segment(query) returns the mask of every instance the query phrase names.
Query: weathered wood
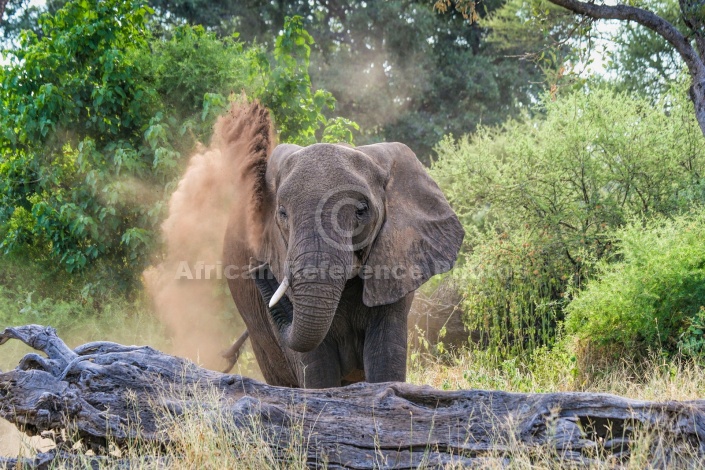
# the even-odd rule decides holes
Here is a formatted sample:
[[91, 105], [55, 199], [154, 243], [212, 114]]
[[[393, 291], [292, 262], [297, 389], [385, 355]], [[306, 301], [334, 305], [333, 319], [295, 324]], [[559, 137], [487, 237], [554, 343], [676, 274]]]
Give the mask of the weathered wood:
[[[628, 457], [630, 438], [639, 427], [660, 433], [652, 456], [661, 464], [682, 455], [705, 457], [705, 401], [658, 403], [626, 399], [606, 394], [578, 393], [523, 394], [481, 390], [445, 391], [403, 383], [357, 384], [337, 389], [308, 390], [273, 387], [244, 377], [205, 370], [185, 360], [161, 353], [149, 347], [129, 347], [107, 342], [90, 343], [70, 351], [51, 328], [33, 325], [6, 329], [0, 336], [0, 344], [13, 337], [47, 354], [47, 358], [29, 354], [15, 370], [0, 374], [0, 415], [30, 434], [68, 429], [100, 455], [105, 455], [106, 437], [119, 446], [138, 436], [146, 442], [167, 443], [170, 437], [156, 426], [160, 413], [179, 414], [198, 403], [194, 388], [216, 388], [221, 395], [220, 405], [232, 418], [233, 426], [247, 427], [255, 420], [267, 429], [271, 447], [285, 459], [285, 448], [303, 431], [308, 442], [308, 463], [314, 467], [325, 459], [330, 467], [376, 468], [380, 467], [415, 468], [422, 464], [432, 467], [452, 463], [475, 466], [488, 457], [509, 459], [519, 446], [542, 453], [548, 452], [578, 463], [611, 456], [621, 459]], [[41, 458], [71, 459], [70, 454], [58, 450]], [[31, 458], [19, 462], [30, 467], [41, 467]], [[8, 466], [17, 462], [5, 460]]]

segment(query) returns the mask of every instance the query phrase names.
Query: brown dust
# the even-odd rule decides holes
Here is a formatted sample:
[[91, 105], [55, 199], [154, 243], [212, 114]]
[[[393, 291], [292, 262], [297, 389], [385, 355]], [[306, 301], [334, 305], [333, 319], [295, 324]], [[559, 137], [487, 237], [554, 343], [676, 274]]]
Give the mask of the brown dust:
[[151, 297], [155, 312], [168, 329], [173, 343], [172, 353], [188, 358], [206, 367], [220, 369], [226, 364], [221, 354], [245, 328], [234, 329], [234, 304], [227, 291], [225, 279], [217, 279], [217, 269], [200, 268], [206, 265], [217, 267], [221, 262], [225, 231], [230, 217], [242, 226], [242, 234], [250, 240], [257, 240], [262, 231], [257, 217], [253, 217], [262, 201], [263, 182], [266, 160], [274, 145], [272, 126], [268, 111], [257, 103], [248, 104], [241, 101], [233, 104], [228, 113], [217, 119], [210, 145], [206, 148], [199, 148], [190, 159], [188, 166], [169, 202], [169, 213], [161, 228], [165, 247], [165, 255], [161, 263], [146, 270], [143, 275], [145, 286]]

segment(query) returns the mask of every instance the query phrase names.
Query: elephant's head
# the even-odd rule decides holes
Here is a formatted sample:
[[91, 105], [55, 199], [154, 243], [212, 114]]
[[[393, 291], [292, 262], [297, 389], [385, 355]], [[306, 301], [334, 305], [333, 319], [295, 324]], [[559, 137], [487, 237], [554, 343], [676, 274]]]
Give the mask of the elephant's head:
[[353, 148], [342, 145], [318, 144], [307, 147], [280, 145], [275, 148], [267, 162], [265, 175], [260, 173], [255, 208], [250, 215], [262, 229], [261, 238], [255, 242], [258, 261], [254, 270], [256, 283], [269, 307], [284, 345], [299, 352], [311, 351], [322, 342], [330, 327], [346, 282], [358, 274], [364, 281], [362, 302], [371, 307], [396, 302], [421, 285], [433, 275], [449, 270], [455, 261], [464, 233], [461, 225], [441, 192], [409, 148], [399, 143], [386, 143]]

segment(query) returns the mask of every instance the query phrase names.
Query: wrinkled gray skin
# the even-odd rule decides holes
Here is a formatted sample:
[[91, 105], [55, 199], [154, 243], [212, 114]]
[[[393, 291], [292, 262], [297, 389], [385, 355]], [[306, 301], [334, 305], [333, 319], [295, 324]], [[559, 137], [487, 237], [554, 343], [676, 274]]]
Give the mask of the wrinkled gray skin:
[[[260, 215], [262, 230], [259, 247], [253, 249], [242, 232], [242, 221], [231, 218], [225, 238], [224, 262], [236, 266], [253, 266], [252, 277], [229, 279], [229, 286], [234, 300], [247, 326], [256, 358], [267, 382], [276, 385], [312, 388], [335, 387], [362, 380], [376, 382], [405, 380], [407, 351], [407, 317], [415, 290], [433, 275], [450, 269], [455, 261], [464, 233], [461, 225], [439, 189], [408, 147], [397, 142], [352, 148], [342, 145], [318, 144], [303, 148], [293, 145], [278, 145], [266, 162], [266, 183], [261, 199]], [[285, 276], [291, 282], [286, 294], [272, 309], [266, 306]]]

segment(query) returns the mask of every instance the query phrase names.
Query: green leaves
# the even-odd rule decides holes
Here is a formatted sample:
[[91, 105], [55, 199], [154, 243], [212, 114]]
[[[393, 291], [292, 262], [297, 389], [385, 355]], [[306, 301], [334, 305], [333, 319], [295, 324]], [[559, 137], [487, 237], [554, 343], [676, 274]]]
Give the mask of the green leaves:
[[488, 342], [500, 356], [511, 356], [552, 341], [565, 314], [564, 307], [595, 271], [595, 261], [615, 255], [614, 233], [636, 214], [646, 217], [677, 214], [705, 202], [701, 176], [705, 170], [705, 148], [684, 89], [675, 89], [656, 107], [646, 100], [598, 87], [587, 93], [580, 91], [555, 98], [547, 94], [541, 104], [546, 117], [511, 121], [500, 128], [482, 129], [473, 137], [456, 140], [447, 137], [437, 148], [440, 157], [431, 170], [466, 228], [466, 258], [456, 273], [464, 290], [466, 319], [471, 328], [486, 332]]
[[277, 38], [274, 53], [274, 63], [270, 65], [264, 62], [260, 56], [257, 61], [264, 80], [263, 86], [257, 93], [264, 105], [272, 110], [279, 133], [280, 141], [302, 145], [309, 145], [321, 140], [352, 143], [354, 130], [359, 130], [359, 126], [351, 121], [345, 120], [335, 120], [329, 124], [325, 114], [326, 110], [332, 111], [335, 107], [335, 99], [331, 93], [323, 90], [313, 91], [309, 71], [310, 45], [314, 41], [303, 27], [302, 18], [298, 16], [286, 19], [283, 31]]
[[0, 116], [0, 127], [14, 130], [14, 137], [0, 139], [0, 198], [6, 210], [0, 216], [0, 226], [4, 227], [2, 246], [7, 252], [29, 247], [38, 258], [58, 261], [69, 272], [80, 270], [100, 257], [111, 257], [117, 269], [133, 269], [135, 265], [120, 244], [121, 234], [137, 226], [153, 228], [145, 214], [149, 208], [138, 204], [127, 207], [116, 194], [107, 194], [103, 191], [119, 178], [144, 176], [157, 149], [144, 145], [143, 135], [155, 111], [155, 92], [139, 78], [132, 58], [136, 51], [144, 51], [147, 47], [146, 19], [151, 10], [138, 1], [70, 1], [54, 15], [44, 15], [40, 21], [43, 33], [41, 37], [31, 33], [23, 34], [20, 48], [13, 51], [14, 59], [0, 71], [0, 100], [4, 105], [4, 111]]
[[705, 352], [702, 334], [705, 302], [705, 246], [702, 242], [705, 237], [705, 213], [701, 210], [674, 219], [658, 218], [647, 221], [636, 219], [613, 233], [614, 243], [619, 247], [618, 256], [612, 263], [602, 262], [594, 279], [568, 306], [566, 323], [567, 329], [595, 347], [615, 351], [641, 351], [661, 349], [674, 353], [680, 351], [686, 355], [701, 356]]

